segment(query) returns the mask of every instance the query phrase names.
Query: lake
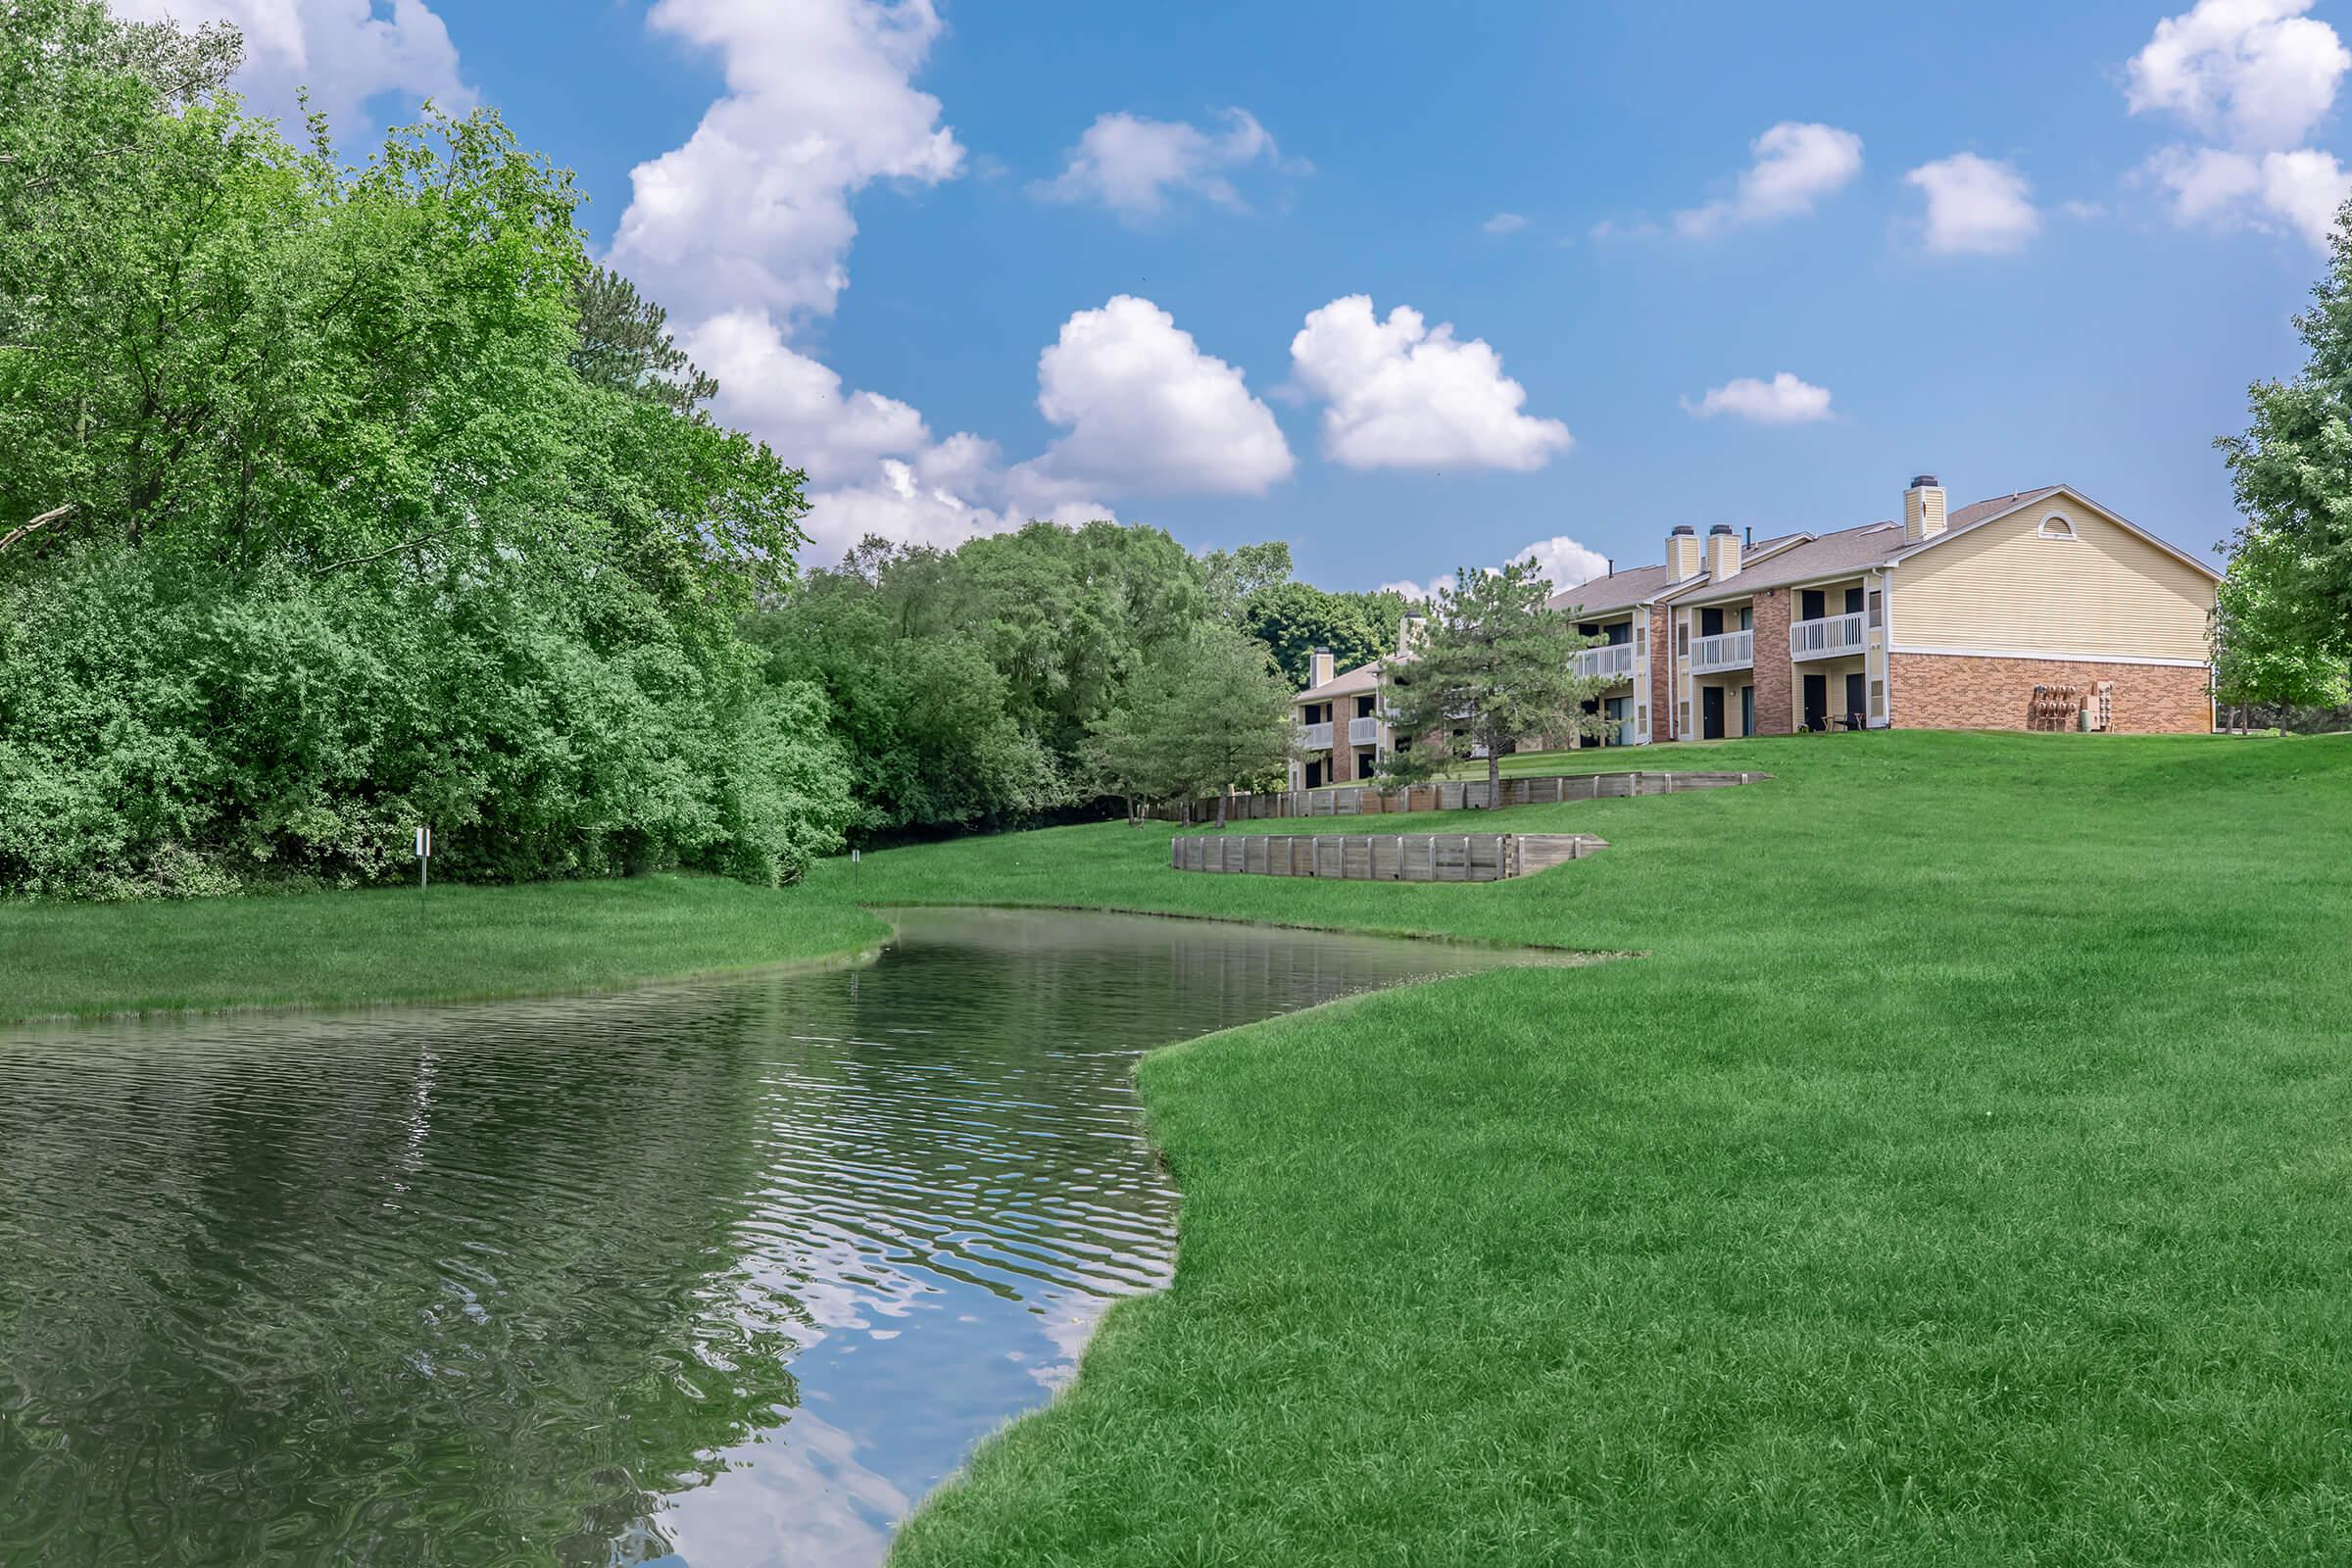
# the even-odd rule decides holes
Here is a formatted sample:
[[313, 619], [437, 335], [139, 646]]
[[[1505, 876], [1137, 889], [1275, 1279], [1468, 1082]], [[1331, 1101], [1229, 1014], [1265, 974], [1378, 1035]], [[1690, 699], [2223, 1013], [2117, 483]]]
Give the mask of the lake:
[[1376, 988], [1529, 960], [1526, 955], [1206, 922], [1091, 914], [912, 909], [875, 961], [550, 1002], [0, 1029], [0, 1563], [30, 1564], [865, 1564], [881, 1560], [893, 1526], [985, 1436], [1063, 1384], [1103, 1307], [1169, 1278], [1177, 1198], [1142, 1135], [1131, 1068], [1143, 1050]]

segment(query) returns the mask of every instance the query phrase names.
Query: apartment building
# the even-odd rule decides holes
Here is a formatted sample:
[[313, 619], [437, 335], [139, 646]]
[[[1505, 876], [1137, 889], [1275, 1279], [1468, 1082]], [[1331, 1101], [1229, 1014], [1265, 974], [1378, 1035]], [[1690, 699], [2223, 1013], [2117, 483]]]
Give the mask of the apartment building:
[[[1611, 721], [1610, 745], [1852, 728], [2023, 728], [2059, 723], [2078, 710], [2087, 726], [2138, 733], [2203, 733], [2213, 726], [2209, 636], [2218, 573], [2069, 486], [2043, 486], [1950, 509], [1939, 481], [1922, 474], [1903, 491], [1901, 519], [1754, 540], [1727, 525], [1672, 528], [1661, 564], [1612, 571], [1556, 593], [1549, 602], [1600, 642], [1577, 655], [1580, 672], [1608, 681], [1593, 707]], [[1380, 717], [1380, 671], [1395, 656], [1338, 674], [1324, 662], [1298, 701], [1307, 750], [1292, 770], [1295, 788], [1364, 778], [1395, 738]]]

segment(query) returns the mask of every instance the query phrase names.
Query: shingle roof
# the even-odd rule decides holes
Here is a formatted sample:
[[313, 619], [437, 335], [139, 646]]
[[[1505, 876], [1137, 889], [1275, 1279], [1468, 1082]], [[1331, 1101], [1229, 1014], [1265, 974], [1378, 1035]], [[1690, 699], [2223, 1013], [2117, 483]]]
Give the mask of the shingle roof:
[[1704, 579], [1675, 595], [1677, 603], [1694, 603], [1740, 596], [1766, 589], [1859, 570], [1882, 563], [1905, 545], [1903, 529], [1899, 523], [1883, 521], [1824, 534], [1781, 552], [1720, 583]]
[[1299, 693], [1294, 702], [1314, 702], [1376, 691], [1379, 686], [1380, 671], [1386, 659], [1369, 662], [1338, 674], [1328, 681]]
[[1614, 612], [1643, 603], [1674, 584], [1669, 567], [1662, 564], [1635, 567], [1571, 586], [1551, 596], [1546, 604], [1553, 610], [1577, 609], [1588, 614]]

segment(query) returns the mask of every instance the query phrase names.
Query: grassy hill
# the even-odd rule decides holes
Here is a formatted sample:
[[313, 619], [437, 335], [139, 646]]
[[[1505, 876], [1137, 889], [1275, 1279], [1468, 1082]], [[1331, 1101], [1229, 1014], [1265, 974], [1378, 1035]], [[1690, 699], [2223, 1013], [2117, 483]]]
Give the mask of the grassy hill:
[[[2351, 1533], [2352, 1190], [2352, 742], [1886, 733], [1743, 742], [1705, 750], [1706, 765], [1777, 773], [1749, 788], [1512, 809], [1479, 825], [1597, 831], [1613, 849], [1535, 878], [1484, 886], [1349, 884], [1170, 872], [1166, 827], [1087, 826], [890, 851], [772, 896], [682, 880], [465, 895], [443, 906], [430, 948], [478, 989], [559, 989], [858, 946], [872, 929], [858, 904], [973, 902], [1138, 908], [1642, 955], [1590, 967], [1496, 972], [1346, 1003], [1162, 1052], [1141, 1069], [1154, 1131], [1185, 1192], [1174, 1287], [1114, 1309], [1068, 1394], [991, 1444], [902, 1536], [902, 1564], [2339, 1562]], [[69, 1011], [134, 995], [342, 999], [435, 977], [384, 949], [402, 930], [382, 894], [165, 909], [0, 909], [9, 986]], [[1642, 766], [1652, 756], [1582, 754], [1561, 766]], [[469, 944], [476, 908], [501, 936]]]

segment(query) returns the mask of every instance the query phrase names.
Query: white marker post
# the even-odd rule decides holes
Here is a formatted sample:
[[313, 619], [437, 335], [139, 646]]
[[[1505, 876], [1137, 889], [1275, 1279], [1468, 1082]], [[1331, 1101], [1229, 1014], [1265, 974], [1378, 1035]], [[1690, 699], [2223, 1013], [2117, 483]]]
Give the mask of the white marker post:
[[415, 831], [415, 854], [419, 863], [419, 885], [420, 893], [426, 889], [428, 878], [428, 865], [432, 851], [432, 831], [429, 826], [419, 826]]

